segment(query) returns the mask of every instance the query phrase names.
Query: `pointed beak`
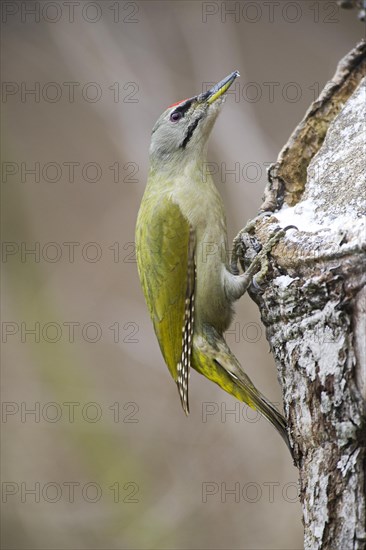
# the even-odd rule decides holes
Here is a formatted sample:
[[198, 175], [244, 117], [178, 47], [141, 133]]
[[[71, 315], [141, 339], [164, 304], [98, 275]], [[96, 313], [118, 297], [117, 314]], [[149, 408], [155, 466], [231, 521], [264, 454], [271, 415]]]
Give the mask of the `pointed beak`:
[[197, 96], [197, 102], [200, 103], [206, 102], [209, 105], [216, 101], [219, 98], [227, 91], [236, 79], [240, 75], [238, 71], [234, 71], [229, 75], [225, 78], [216, 84], [210, 89], [208, 91], [201, 94]]

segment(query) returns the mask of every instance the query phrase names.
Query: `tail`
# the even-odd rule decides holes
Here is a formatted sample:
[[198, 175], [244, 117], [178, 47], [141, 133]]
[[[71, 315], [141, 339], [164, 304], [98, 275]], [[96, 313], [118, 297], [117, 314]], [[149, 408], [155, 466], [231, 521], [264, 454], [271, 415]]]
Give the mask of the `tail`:
[[228, 393], [245, 403], [254, 410], [258, 411], [274, 426], [281, 436], [292, 454], [291, 448], [288, 436], [286, 420], [275, 408], [255, 387], [249, 378], [242, 369], [238, 361], [228, 347], [224, 339], [215, 330], [210, 328], [209, 334], [205, 330], [207, 337], [197, 336], [194, 337], [192, 356], [192, 366], [196, 371], [217, 384]]
[[246, 386], [246, 390], [250, 394], [252, 401], [255, 405], [255, 407], [277, 430], [286, 444], [291, 454], [292, 454], [292, 450], [290, 444], [287, 431], [287, 424], [285, 418], [277, 410], [252, 384], [249, 378], [247, 377], [251, 385], [251, 387]]

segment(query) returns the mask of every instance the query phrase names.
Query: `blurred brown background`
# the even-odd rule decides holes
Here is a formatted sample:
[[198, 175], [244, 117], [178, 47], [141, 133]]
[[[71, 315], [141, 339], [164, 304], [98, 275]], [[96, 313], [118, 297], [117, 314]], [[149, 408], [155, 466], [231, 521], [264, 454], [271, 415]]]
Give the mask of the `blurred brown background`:
[[[297, 475], [285, 445], [270, 425], [193, 371], [190, 386], [191, 415], [184, 417], [176, 389], [161, 358], [138, 281], [133, 246], [135, 220], [147, 177], [150, 130], [161, 112], [173, 102], [194, 95], [237, 68], [241, 74], [216, 125], [210, 141], [209, 162], [226, 207], [230, 240], [257, 211], [266, 181], [265, 171], [336, 67], [337, 62], [359, 39], [363, 30], [353, 11], [341, 11], [334, 2], [237, 2], [161, 1], [35, 2], [2, 2], [3, 145], [2, 221], [3, 251], [2, 324], [3, 333], [2, 410], [2, 539], [3, 549], [295, 549], [302, 547], [301, 509], [297, 499]], [[255, 307], [247, 296], [237, 306], [237, 319], [226, 339], [258, 387], [274, 402], [281, 403], [276, 371]]]

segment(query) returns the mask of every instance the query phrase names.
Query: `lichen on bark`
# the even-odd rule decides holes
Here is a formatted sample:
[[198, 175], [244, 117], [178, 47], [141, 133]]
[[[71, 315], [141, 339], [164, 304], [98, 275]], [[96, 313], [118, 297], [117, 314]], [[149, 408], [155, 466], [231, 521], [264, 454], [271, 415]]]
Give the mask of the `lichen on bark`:
[[[259, 288], [254, 284], [249, 293], [259, 307], [283, 390], [284, 406], [293, 448], [294, 461], [299, 470], [306, 549], [359, 550], [365, 547], [365, 360], [365, 277], [366, 255], [365, 197], [366, 185], [364, 163], [365, 152], [366, 82], [366, 44], [364, 40], [340, 62], [335, 76], [309, 110], [269, 171], [269, 181], [261, 210], [272, 211], [272, 215], [258, 219], [249, 237], [254, 249], [258, 241], [264, 245], [276, 228], [295, 225], [271, 252], [265, 283]], [[246, 237], [241, 259], [242, 265], [246, 267], [252, 254]]]

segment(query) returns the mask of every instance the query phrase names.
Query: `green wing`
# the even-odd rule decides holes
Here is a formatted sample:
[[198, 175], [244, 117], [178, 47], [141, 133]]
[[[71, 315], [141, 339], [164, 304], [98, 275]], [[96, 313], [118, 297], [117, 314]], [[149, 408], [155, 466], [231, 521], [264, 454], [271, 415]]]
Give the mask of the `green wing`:
[[188, 379], [193, 331], [194, 285], [195, 274], [194, 263], [194, 235], [187, 220], [182, 214], [180, 208], [166, 195], [158, 198], [151, 196], [143, 199], [138, 218], [136, 232], [136, 251], [139, 275], [158, 341], [165, 361], [178, 387], [184, 409], [188, 412]]

